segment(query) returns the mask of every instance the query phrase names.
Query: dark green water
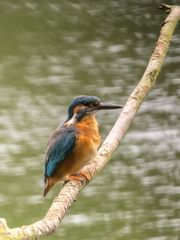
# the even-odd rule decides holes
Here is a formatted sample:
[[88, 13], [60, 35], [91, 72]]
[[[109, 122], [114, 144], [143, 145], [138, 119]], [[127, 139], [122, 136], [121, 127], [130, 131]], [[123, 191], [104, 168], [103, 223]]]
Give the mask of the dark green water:
[[[157, 9], [158, 1], [90, 0], [69, 1], [61, 0], [44, 1], [0, 0], [0, 7], [1, 11], [0, 18], [0, 193], [0, 217], [6, 218], [10, 227], [33, 223], [43, 217], [49, 207], [54, 196], [58, 193], [60, 186], [55, 188], [46, 199], [42, 198], [43, 184], [44, 153], [49, 134], [57, 127], [58, 123], [66, 118], [66, 107], [74, 96], [85, 94], [96, 95], [108, 102], [124, 104], [133, 89], [141, 77], [153, 48], [159, 32], [160, 26], [166, 15]], [[178, 27], [175, 34], [164, 65], [155, 88], [146, 99], [125, 138], [110, 162], [99, 176], [81, 193], [78, 200], [67, 214], [57, 233], [48, 239], [54, 240], [63, 239], [74, 240], [78, 239], [125, 240], [180, 240], [180, 131], [180, 97], [180, 31]], [[116, 110], [98, 114], [102, 134], [104, 139], [119, 114]], [[169, 1], [169, 3], [177, 3], [180, 1]]]

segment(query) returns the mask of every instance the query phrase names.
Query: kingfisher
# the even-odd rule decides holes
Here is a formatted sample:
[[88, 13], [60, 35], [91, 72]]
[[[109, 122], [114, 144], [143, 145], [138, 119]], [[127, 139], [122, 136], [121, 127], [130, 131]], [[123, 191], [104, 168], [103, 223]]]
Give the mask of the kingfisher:
[[45, 187], [43, 195], [45, 197], [49, 191], [56, 183], [66, 181], [77, 179], [82, 179], [81, 176], [88, 178], [81, 170], [83, 167], [91, 162], [95, 156], [100, 145], [101, 139], [99, 132], [98, 123], [96, 119], [95, 114], [100, 110], [114, 109], [123, 108], [118, 105], [108, 104], [102, 103], [99, 97], [93, 96], [77, 96], [71, 103], [68, 108], [68, 116], [66, 120], [61, 124], [58, 127], [50, 137], [47, 147], [45, 161], [45, 168], [44, 175]]

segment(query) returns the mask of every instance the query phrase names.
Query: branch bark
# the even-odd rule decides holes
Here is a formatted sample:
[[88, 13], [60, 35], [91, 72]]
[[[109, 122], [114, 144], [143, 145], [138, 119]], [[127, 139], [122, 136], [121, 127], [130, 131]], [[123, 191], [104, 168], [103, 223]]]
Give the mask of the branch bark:
[[[163, 4], [159, 7], [169, 13], [162, 26], [159, 37], [154, 50], [142, 78], [128, 99], [128, 100], [114, 126], [99, 150], [97, 155], [93, 162], [83, 169], [91, 180], [98, 174], [109, 160], [111, 156], [126, 133], [138, 110], [145, 97], [153, 87], [160, 71], [170, 43], [174, 30], [180, 19], [180, 6], [172, 6]], [[52, 234], [56, 230], [63, 218], [67, 210], [73, 203], [76, 199], [81, 189], [85, 187], [88, 183], [85, 181], [72, 181], [66, 184], [60, 191], [58, 196], [53, 201], [47, 213], [44, 218], [30, 225], [28, 225], [11, 229], [8, 227], [5, 219], [0, 219], [0, 240], [32, 240]]]

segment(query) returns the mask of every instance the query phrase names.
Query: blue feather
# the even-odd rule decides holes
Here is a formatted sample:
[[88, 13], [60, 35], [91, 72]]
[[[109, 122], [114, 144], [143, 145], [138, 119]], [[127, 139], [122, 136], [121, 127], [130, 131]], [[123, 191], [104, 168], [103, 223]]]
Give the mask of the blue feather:
[[69, 127], [65, 128], [59, 132], [55, 132], [54, 136], [53, 136], [48, 149], [46, 157], [45, 172], [45, 177], [49, 177], [52, 176], [59, 165], [59, 164], [63, 162], [74, 149], [76, 141], [76, 132], [74, 128], [72, 127]]

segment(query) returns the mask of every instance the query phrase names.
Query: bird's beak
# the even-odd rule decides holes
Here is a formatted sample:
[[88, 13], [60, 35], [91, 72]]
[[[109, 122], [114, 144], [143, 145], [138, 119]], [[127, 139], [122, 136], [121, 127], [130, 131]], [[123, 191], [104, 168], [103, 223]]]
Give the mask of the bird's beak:
[[96, 110], [103, 110], [114, 109], [118, 109], [123, 107], [115, 104], [111, 104], [99, 103], [101, 104], [97, 106], [93, 109]]

